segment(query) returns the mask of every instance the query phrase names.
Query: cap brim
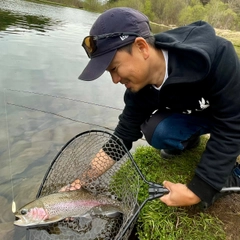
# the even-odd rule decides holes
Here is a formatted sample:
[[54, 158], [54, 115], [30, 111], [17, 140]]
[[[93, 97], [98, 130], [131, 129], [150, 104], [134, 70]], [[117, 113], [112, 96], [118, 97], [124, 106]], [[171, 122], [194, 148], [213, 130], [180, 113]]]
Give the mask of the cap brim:
[[78, 79], [86, 81], [91, 81], [96, 79], [102, 75], [109, 65], [114, 57], [117, 51], [118, 50], [114, 50], [105, 54], [92, 58], [87, 65], [81, 74], [78, 78]]

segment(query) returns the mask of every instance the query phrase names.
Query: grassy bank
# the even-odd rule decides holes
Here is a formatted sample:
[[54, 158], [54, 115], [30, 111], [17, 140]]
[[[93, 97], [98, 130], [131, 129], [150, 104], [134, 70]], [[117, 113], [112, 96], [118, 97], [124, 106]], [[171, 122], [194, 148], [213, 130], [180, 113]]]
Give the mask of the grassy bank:
[[227, 39], [232, 42], [236, 50], [239, 57], [240, 57], [240, 32], [233, 31], [229, 30], [215, 29], [216, 30], [216, 34]]
[[[203, 212], [200, 206], [185, 207], [168, 207], [162, 203], [157, 199], [147, 203], [141, 212], [138, 221], [138, 231], [139, 239], [144, 240], [176, 240], [174, 239], [195, 240], [205, 239], [212, 240], [226, 240], [223, 223], [217, 217], [206, 212]], [[186, 152], [182, 155], [170, 160], [165, 160], [160, 157], [159, 151], [151, 147], [139, 147], [134, 154], [134, 158], [147, 180], [152, 182], [161, 183], [165, 180], [176, 182], [185, 183], [189, 181], [194, 173], [195, 168], [205, 147], [207, 139], [206, 137], [202, 137], [200, 146], [196, 149]], [[141, 202], [147, 198], [146, 187], [142, 186], [139, 195], [139, 201]]]

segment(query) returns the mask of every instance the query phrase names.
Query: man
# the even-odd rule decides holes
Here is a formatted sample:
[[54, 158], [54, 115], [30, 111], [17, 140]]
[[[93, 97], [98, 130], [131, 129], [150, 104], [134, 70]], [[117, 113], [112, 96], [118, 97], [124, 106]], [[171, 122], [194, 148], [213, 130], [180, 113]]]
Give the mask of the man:
[[[210, 138], [203, 153], [192, 180], [187, 185], [180, 183], [173, 183], [165, 180], [163, 184], [170, 192], [159, 199], [169, 206], [189, 206], [203, 201], [208, 205], [212, 204], [223, 187], [240, 187], [240, 169], [236, 160], [240, 152], [240, 63], [232, 44], [228, 41], [215, 35], [214, 29], [207, 22], [200, 21], [155, 35], [151, 34], [148, 18], [134, 9], [122, 7], [110, 9], [99, 16], [93, 25], [88, 36], [83, 40], [83, 46], [90, 59], [88, 64], [79, 77], [79, 79], [87, 81], [97, 79], [106, 70], [110, 73], [113, 83], [120, 83], [126, 85], [126, 90], [124, 98], [125, 107], [119, 118], [119, 122], [115, 130], [114, 134], [122, 140], [129, 150], [132, 146], [132, 142], [136, 141], [144, 135], [150, 145], [161, 150], [162, 157], [169, 158], [180, 154], [187, 149], [197, 147], [201, 135], [210, 133]], [[115, 159], [110, 156], [106, 161], [106, 170], [114, 164]], [[106, 154], [103, 149], [101, 154]]]

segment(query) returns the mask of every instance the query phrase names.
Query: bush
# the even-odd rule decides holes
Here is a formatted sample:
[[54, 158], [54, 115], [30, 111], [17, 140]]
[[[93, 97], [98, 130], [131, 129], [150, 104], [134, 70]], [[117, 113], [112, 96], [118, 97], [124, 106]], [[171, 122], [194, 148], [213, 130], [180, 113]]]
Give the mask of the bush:
[[153, 9], [152, 10], [152, 5], [151, 0], [146, 0], [144, 4], [144, 7], [142, 11], [145, 15], [147, 15], [149, 19], [153, 21], [155, 19], [155, 15]]
[[202, 20], [203, 19], [205, 14], [205, 10], [202, 4], [198, 4], [193, 6], [188, 6], [184, 8], [181, 12], [179, 16], [179, 24], [182, 25], [188, 24], [194, 22], [198, 20]]
[[154, 1], [152, 0], [152, 9], [154, 10], [155, 14], [155, 16], [158, 18], [157, 22], [162, 23], [169, 25], [176, 25], [178, 21], [178, 17], [181, 10], [186, 6], [186, 2], [185, 2], [181, 0], [170, 0], [166, 1], [164, 0]]
[[102, 11], [103, 8], [101, 3], [97, 0], [85, 0], [83, 3], [83, 8], [87, 10], [93, 11], [94, 12], [98, 12]]
[[150, 20], [155, 22], [167, 25], [181, 25], [188, 24], [195, 21], [200, 20], [204, 20], [208, 22], [217, 28], [221, 28], [235, 30], [240, 30], [240, 4], [239, 0], [213, 0], [209, 1], [191, 0], [149, 0], [109, 0], [105, 6], [106, 8], [119, 7], [130, 7], [138, 10], [144, 13], [148, 16]]
[[120, 0], [122, 1], [117, 1], [112, 4], [107, 4], [108, 9], [109, 8], [116, 7], [130, 7], [138, 10], [141, 11], [144, 9], [142, 1], [136, 0]]
[[206, 8], [206, 14], [204, 20], [205, 20], [215, 27], [218, 28], [228, 29], [232, 29], [236, 27], [237, 23], [237, 14], [231, 10], [232, 9], [228, 8], [228, 4], [224, 4], [222, 1], [218, 0], [211, 0], [211, 2], [210, 3], [206, 5], [205, 10]]

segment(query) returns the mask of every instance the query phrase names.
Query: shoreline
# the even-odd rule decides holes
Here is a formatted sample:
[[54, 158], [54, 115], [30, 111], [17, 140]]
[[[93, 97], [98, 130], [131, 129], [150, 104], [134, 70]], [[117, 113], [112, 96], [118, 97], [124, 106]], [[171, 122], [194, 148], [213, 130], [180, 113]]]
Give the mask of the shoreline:
[[[233, 43], [238, 55], [240, 56], [240, 31], [234, 31], [227, 29], [220, 29], [214, 28], [218, 36], [225, 38]], [[60, 3], [54, 1], [42, 0], [24, 0], [26, 1], [38, 3], [40, 3], [52, 5], [56, 5], [65, 7], [69, 7], [77, 9], [83, 9], [83, 3], [79, 1], [79, 6], [72, 5]], [[169, 26], [162, 24], [150, 21], [150, 24], [154, 26], [159, 27], [163, 29], [172, 29], [177, 27], [179, 26], [173, 25], [169, 25]]]
[[25, 1], [37, 3], [47, 4], [51, 5], [55, 5], [64, 7], [68, 7], [78, 9], [82, 9], [83, 7], [82, 3], [79, 1], [79, 6], [71, 5], [62, 3], [56, 2], [45, 0], [23, 0]]

